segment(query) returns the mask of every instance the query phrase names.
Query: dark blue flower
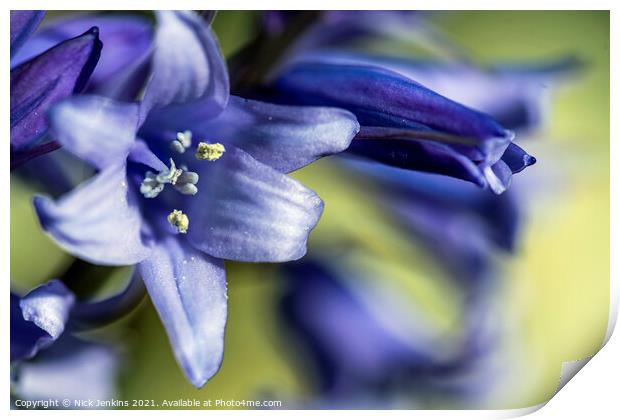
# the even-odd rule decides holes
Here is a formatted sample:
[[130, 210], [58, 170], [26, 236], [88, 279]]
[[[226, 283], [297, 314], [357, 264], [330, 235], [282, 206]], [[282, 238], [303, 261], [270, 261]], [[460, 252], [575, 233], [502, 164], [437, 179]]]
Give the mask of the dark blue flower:
[[[313, 61], [294, 64], [282, 73], [273, 84], [286, 102], [314, 105], [331, 105], [347, 109], [355, 114], [362, 127], [350, 151], [394, 166], [452, 176], [466, 180], [500, 193], [508, 188], [512, 174], [535, 161], [521, 149], [513, 145], [514, 133], [506, 129], [489, 116], [453, 101], [398, 73], [376, 66], [345, 64], [336, 64]], [[511, 153], [519, 153], [522, 158], [517, 168], [513, 168], [502, 157], [509, 147]]]
[[580, 61], [573, 57], [568, 57], [546, 62], [523, 63], [507, 65], [496, 64], [482, 69], [465, 60], [454, 61], [405, 58], [367, 54], [342, 50], [326, 49], [324, 50], [312, 51], [293, 57], [289, 61], [316, 61], [335, 64], [343, 64], [375, 66], [391, 70], [405, 76], [442, 95], [473, 109], [489, 114], [505, 127], [521, 132], [537, 129], [548, 113], [549, 97], [553, 90], [580, 67]]
[[[152, 41], [152, 34], [151, 23], [145, 17], [127, 14], [115, 14], [101, 15], [88, 13], [73, 17], [65, 17], [49, 20], [44, 27], [35, 33], [11, 60], [11, 66], [15, 67], [60, 43], [83, 33], [93, 27], [99, 28], [99, 37], [104, 47], [101, 51], [99, 62], [94, 70], [84, 91], [88, 93], [96, 93], [116, 98], [120, 95], [127, 95], [128, 85], [146, 63], [148, 59]], [[129, 97], [123, 96], [122, 100]]]
[[[342, 160], [343, 168], [372, 192], [373, 200], [407, 240], [418, 243], [441, 269], [447, 281], [444, 293], [457, 297], [459, 316], [451, 332], [428, 320], [428, 306], [401, 297], [390, 286], [390, 263], [382, 256], [349, 246], [346, 252], [328, 249], [312, 254], [301, 263], [288, 263], [283, 271], [285, 295], [282, 301], [283, 316], [293, 336], [307, 351], [319, 382], [319, 407], [324, 408], [431, 408], [436, 401], [461, 407], [472, 407], [486, 397], [492, 388], [497, 365], [498, 331], [496, 327], [499, 314], [493, 304], [498, 274], [495, 254], [500, 250], [511, 252], [517, 247], [521, 216], [514, 190], [499, 196], [453, 179], [375, 164], [362, 160]], [[361, 260], [374, 261], [377, 271], [357, 266]], [[347, 253], [361, 253], [357, 258], [348, 258]]]
[[[43, 141], [48, 127], [46, 112], [53, 104], [83, 89], [98, 61], [102, 45], [100, 41], [97, 28], [91, 28], [81, 35], [58, 44], [11, 69], [10, 122], [11, 166], [15, 167], [33, 157], [57, 148], [57, 144]], [[43, 17], [42, 13], [34, 11], [11, 11], [11, 56], [15, 55]]]
[[152, 300], [166, 328], [177, 359], [191, 383], [200, 388], [218, 369], [222, 359], [224, 330], [227, 310], [226, 282], [223, 259], [258, 262], [294, 261], [305, 254], [308, 234], [321, 216], [323, 203], [315, 193], [283, 173], [293, 171], [323, 156], [345, 150], [360, 127], [353, 115], [340, 109], [292, 107], [268, 104], [229, 96], [228, 75], [216, 41], [209, 27], [192, 12], [158, 12], [150, 76], [141, 103], [124, 103], [97, 96], [75, 97], [55, 106], [49, 116], [54, 134], [65, 149], [98, 169], [98, 175], [55, 202], [45, 197], [36, 197], [34, 204], [42, 226], [65, 250], [87, 261], [104, 265], [137, 265]]

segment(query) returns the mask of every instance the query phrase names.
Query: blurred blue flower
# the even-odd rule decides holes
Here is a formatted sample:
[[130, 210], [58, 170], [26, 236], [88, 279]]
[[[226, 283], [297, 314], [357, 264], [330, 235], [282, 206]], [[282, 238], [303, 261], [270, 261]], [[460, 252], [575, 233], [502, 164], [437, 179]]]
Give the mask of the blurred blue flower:
[[[45, 115], [47, 110], [55, 103], [75, 93], [83, 90], [98, 61], [102, 45], [99, 39], [98, 28], [92, 27], [81, 35], [50, 46], [51, 48], [11, 69], [10, 94], [10, 120], [11, 168], [15, 167], [35, 156], [54, 150], [59, 146], [55, 142], [43, 142], [48, 127]], [[11, 26], [10, 30], [11, 50], [11, 57], [17, 54], [44, 16], [42, 11], [11, 11]]]
[[366, 281], [360, 272], [346, 268], [340, 263], [307, 259], [302, 263], [287, 264], [284, 273], [285, 293], [281, 302], [282, 315], [292, 334], [293, 339], [302, 345], [310, 358], [310, 365], [304, 364], [308, 369], [315, 369], [318, 386], [318, 407], [311, 408], [381, 409], [394, 408], [433, 408], [434, 404], [470, 406], [481, 400], [492, 385], [493, 366], [489, 358], [495, 346], [493, 331], [488, 322], [489, 308], [480, 293], [468, 303], [457, 330], [449, 333], [428, 323], [421, 307], [396, 295], [382, 282]]
[[371, 253], [363, 253], [362, 259], [375, 259], [379, 270], [370, 274], [353, 263], [343, 261], [336, 250], [325, 249], [312, 254], [301, 263], [286, 264], [283, 271], [285, 293], [281, 303], [282, 314], [293, 338], [299, 342], [310, 357], [309, 369], [316, 368], [319, 397], [318, 408], [393, 408], [474, 407], [488, 396], [492, 389], [499, 365], [495, 357], [499, 343], [499, 312], [492, 302], [498, 283], [495, 253], [500, 249], [511, 253], [517, 246], [521, 218], [518, 203], [512, 190], [500, 196], [454, 179], [378, 165], [362, 160], [341, 160], [344, 167], [356, 179], [366, 184], [376, 203], [409, 240], [420, 244], [441, 268], [449, 281], [449, 292], [461, 302], [460, 315], [451, 332], [428, 322], [427, 307], [390, 291], [389, 269], [381, 270], [383, 260]]
[[112, 399], [116, 396], [117, 382], [120, 366], [120, 362], [117, 352], [109, 346], [103, 344], [88, 342], [70, 336], [61, 338], [55, 345], [44, 351], [36, 358], [20, 364], [14, 367], [11, 387], [13, 398], [32, 401], [53, 399], [81, 400], [103, 401]]
[[12, 379], [12, 393], [19, 398], [32, 400], [54, 398], [87, 399], [107, 399], [113, 396], [117, 361], [116, 353], [107, 346], [75, 338], [71, 333], [109, 323], [118, 319], [136, 306], [144, 295], [142, 283], [134, 277], [127, 288], [116, 296], [97, 302], [77, 302], [73, 293], [60, 281], [53, 280], [36, 288], [23, 297], [10, 293], [10, 348]]
[[441, 264], [451, 277], [471, 290], [487, 285], [494, 273], [494, 255], [499, 251], [511, 254], [519, 249], [519, 235], [523, 220], [522, 209], [524, 200], [511, 190], [499, 196], [451, 178], [433, 176], [429, 174], [403, 170], [387, 166], [375, 165], [367, 161], [351, 160], [345, 162], [346, 168], [375, 187], [380, 198], [377, 202], [411, 238], [422, 243]]
[[36, 10], [17, 10], [15, 11], [11, 11], [10, 18], [10, 57], [12, 58], [35, 30], [45, 16], [45, 12]]
[[192, 384], [200, 388], [219, 368], [222, 359], [227, 300], [223, 259], [257, 262], [277, 262], [297, 259], [305, 254], [307, 237], [321, 215], [323, 203], [315, 193], [284, 174], [306, 165], [321, 157], [345, 150], [359, 128], [356, 118], [347, 111], [333, 108], [280, 106], [229, 96], [228, 74], [216, 41], [209, 27], [194, 13], [183, 11], [158, 12], [150, 74], [141, 103], [126, 103], [99, 96], [81, 96], [69, 99], [55, 106], [48, 115], [54, 134], [63, 148], [98, 169], [97, 175], [55, 202], [45, 197], [35, 197], [34, 204], [41, 224], [57, 243], [72, 254], [95, 264], [110, 265], [136, 265], [167, 331], [176, 357]]

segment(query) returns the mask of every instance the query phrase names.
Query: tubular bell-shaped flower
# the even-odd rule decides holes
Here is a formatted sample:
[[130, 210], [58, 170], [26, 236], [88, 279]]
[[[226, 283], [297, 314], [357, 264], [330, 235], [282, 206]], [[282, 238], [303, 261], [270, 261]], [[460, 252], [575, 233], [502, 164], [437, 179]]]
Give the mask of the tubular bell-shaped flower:
[[[512, 142], [515, 133], [504, 128], [490, 116], [466, 107], [443, 96], [398, 73], [376, 66], [314, 62], [301, 62], [291, 66], [276, 79], [274, 86], [287, 102], [309, 105], [330, 105], [348, 109], [356, 115], [362, 127], [349, 151], [395, 166], [452, 176], [472, 182], [482, 187], [489, 187], [498, 194], [506, 190], [512, 174], [535, 161]], [[502, 156], [508, 151], [520, 154], [523, 158], [517, 167], [511, 167], [512, 160], [506, 162]]]
[[[362, 127], [347, 152], [397, 167], [446, 175], [468, 181], [499, 194], [509, 187], [512, 175], [535, 163], [535, 159], [514, 143], [514, 130], [535, 125], [540, 116], [544, 87], [553, 75], [575, 68], [574, 61], [554, 63], [531, 68], [481, 69], [474, 66], [461, 50], [442, 35], [422, 13], [386, 11], [380, 13], [359, 11], [324, 12], [304, 35], [295, 41], [277, 68], [271, 72], [268, 85], [279, 102], [309, 105], [337, 106], [354, 112]], [[399, 40], [424, 48], [440, 60], [422, 62], [403, 57], [381, 57], [360, 52], [365, 40]], [[268, 11], [265, 15], [265, 31], [279, 33], [277, 28], [290, 20], [287, 14]]]
[[[58, 146], [50, 142], [41, 142], [47, 131], [46, 111], [55, 103], [73, 94], [83, 90], [98, 61], [102, 45], [99, 39], [99, 33], [97, 27], [92, 27], [81, 35], [58, 44], [11, 69], [10, 120], [11, 168], [18, 165], [33, 157], [52, 150]], [[43, 12], [33, 11], [11, 11], [11, 56], [13, 57], [38, 25], [43, 16]]]
[[217, 43], [209, 27], [192, 12], [167, 11], [158, 13], [150, 75], [141, 103], [123, 103], [96, 96], [75, 97], [55, 106], [49, 116], [53, 132], [65, 149], [99, 169], [96, 176], [56, 202], [44, 197], [35, 197], [35, 207], [42, 225], [61, 246], [76, 256], [97, 264], [110, 265], [136, 264], [168, 334], [177, 360], [193, 385], [200, 387], [218, 371], [222, 359], [227, 303], [224, 259], [255, 262], [274, 262], [296, 260], [305, 254], [308, 235], [322, 213], [323, 203], [315, 193], [284, 174], [306, 165], [323, 156], [345, 150], [360, 127], [354, 116], [340, 109], [279, 106], [229, 96], [228, 75]]
[[465, 60], [451, 61], [435, 59], [418, 59], [386, 56], [341, 50], [326, 49], [307, 53], [292, 57], [291, 62], [319, 62], [335, 64], [373, 66], [393, 71], [417, 82], [439, 94], [471, 108], [488, 114], [505, 127], [519, 132], [532, 130], [538, 127], [548, 112], [550, 93], [581, 66], [580, 61], [573, 57], [568, 57], [547, 61], [506, 65], [496, 64], [486, 67], [478, 67]]

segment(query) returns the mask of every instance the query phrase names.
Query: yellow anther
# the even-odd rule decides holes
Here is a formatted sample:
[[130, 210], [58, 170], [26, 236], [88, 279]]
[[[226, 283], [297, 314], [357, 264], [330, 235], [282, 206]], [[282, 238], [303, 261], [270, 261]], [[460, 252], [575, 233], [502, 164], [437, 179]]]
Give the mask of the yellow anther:
[[215, 161], [219, 159], [224, 153], [226, 151], [224, 146], [220, 143], [212, 143], [200, 142], [197, 147], [196, 158], [200, 160]]
[[189, 226], [189, 220], [188, 216], [183, 213], [182, 211], [174, 209], [167, 217], [168, 222], [177, 229], [178, 233], [186, 234]]

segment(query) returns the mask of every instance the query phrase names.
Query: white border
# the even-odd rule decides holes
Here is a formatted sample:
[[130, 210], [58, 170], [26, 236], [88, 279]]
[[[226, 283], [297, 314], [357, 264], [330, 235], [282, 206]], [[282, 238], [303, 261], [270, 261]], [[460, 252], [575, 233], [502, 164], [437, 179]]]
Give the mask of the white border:
[[[620, 276], [617, 260], [619, 230], [617, 220], [611, 217], [611, 294], [610, 315], [605, 347], [584, 367], [577, 380], [570, 381], [542, 410], [536, 411], [538, 407], [518, 410], [476, 411], [322, 411], [318, 413], [310, 411], [294, 411], [295, 418], [314, 418], [318, 415], [329, 418], [377, 416], [395, 418], [486, 418], [513, 417], [535, 411], [530, 418], [541, 418], [564, 419], [589, 417], [595, 419], [616, 419], [620, 413], [617, 391], [617, 376], [620, 371], [620, 338], [611, 335], [617, 319], [619, 295], [618, 280]], [[618, 115], [618, 86], [616, 76], [619, 72], [617, 45], [619, 21], [616, 15], [617, 6], [611, 1], [591, 0], [587, 2], [571, 0], [559, 1], [522, 0], [518, 1], [491, 1], [469, 0], [465, 2], [440, 0], [398, 1], [384, 0], [380, 2], [362, 1], [315, 0], [311, 2], [295, 2], [266, 0], [259, 2], [227, 0], [207, 2], [210, 9], [378, 9], [396, 9], [461, 10], [465, 4], [467, 9], [530, 10], [611, 10], [611, 116]], [[6, 7], [0, 15], [0, 25], [3, 29], [5, 38], [0, 55], [3, 62], [0, 70], [5, 88], [9, 86], [8, 41], [9, 15], [7, 11], [11, 9], [95, 10], [102, 9], [122, 10], [139, 9], [169, 9], [173, 4], [176, 9], [204, 9], [208, 5], [203, 1], [176, 0], [172, 5], [170, 1], [154, 0], [146, 2], [111, 0], [106, 1], [94, 0], [88, 2], [72, 0], [40, 1], [6, 1]], [[109, 417], [114, 415], [135, 417], [164, 418], [178, 413], [143, 411], [112, 411], [91, 412], [43, 411], [33, 412], [11, 411], [10, 416], [29, 418], [40, 415], [51, 418], [65, 418], [75, 416]], [[1, 244], [0, 265], [4, 271], [5, 289], [0, 295], [3, 300], [2, 308], [8, 308], [9, 268], [10, 237], [9, 232], [9, 203], [7, 199], [3, 204], [3, 210], [0, 225]], [[612, 116], [611, 127], [611, 215], [620, 214], [618, 202], [618, 125]], [[189, 417], [229, 418], [249, 415], [256, 418], [289, 418], [292, 413], [284, 411], [214, 411], [206, 413], [202, 411], [187, 411], [182, 414]], [[5, 146], [1, 157], [4, 169], [11, 165], [8, 151], [9, 128], [8, 117], [0, 120]], [[8, 406], [9, 384], [8, 363], [2, 365], [3, 380], [0, 392], [5, 410]], [[5, 169], [2, 178], [0, 197], [9, 197], [9, 170]], [[1, 103], [4, 116], [9, 114], [9, 95], [5, 94]], [[9, 318], [5, 309], [1, 315], [5, 333], [9, 327]], [[4, 360], [9, 361], [7, 339], [1, 351]]]

